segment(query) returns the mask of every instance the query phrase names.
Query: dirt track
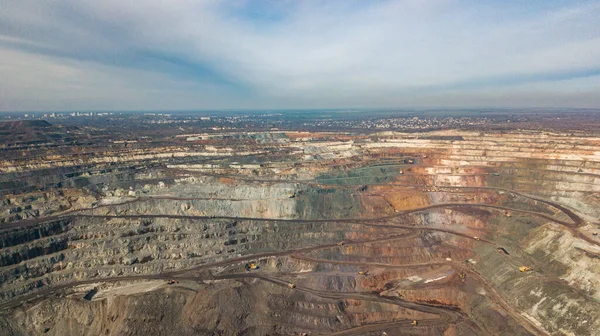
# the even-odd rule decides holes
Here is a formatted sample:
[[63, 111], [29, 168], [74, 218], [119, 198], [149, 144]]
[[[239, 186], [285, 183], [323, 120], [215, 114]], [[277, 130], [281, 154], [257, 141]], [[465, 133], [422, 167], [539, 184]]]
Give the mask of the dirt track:
[[[530, 196], [514, 193], [547, 204], [558, 209], [570, 218], [572, 222], [563, 221], [542, 213], [487, 204], [448, 203], [432, 205], [400, 212], [394, 215], [374, 218], [365, 218], [322, 220], [284, 219], [233, 217], [164, 215], [131, 215], [117, 216], [93, 215], [74, 213], [56, 217], [52, 219], [68, 217], [95, 218], [161, 218], [184, 219], [214, 219], [249, 220], [275, 222], [303, 222], [346, 223], [412, 230], [409, 233], [362, 241], [346, 241], [344, 245], [352, 245], [410, 238], [419, 235], [425, 231], [437, 231], [460, 236], [470, 239], [475, 239], [466, 234], [450, 230], [406, 225], [389, 225], [377, 223], [405, 215], [440, 208], [463, 208], [482, 207], [537, 216], [564, 226], [578, 234], [577, 228], [583, 224], [583, 220], [572, 211], [556, 203], [534, 198]], [[250, 273], [203, 277], [199, 273], [192, 276], [188, 275], [201, 270], [208, 270], [215, 267], [232, 265], [263, 257], [282, 256], [288, 255], [295, 258], [321, 263], [336, 263], [367, 267], [372, 266], [386, 268], [414, 268], [447, 264], [442, 262], [402, 265], [390, 265], [378, 263], [366, 263], [346, 261], [335, 261], [309, 257], [302, 254], [321, 249], [338, 247], [337, 243], [316, 246], [291, 250], [250, 255], [203, 265], [187, 270], [156, 275], [131, 276], [89, 280], [60, 285], [41, 290], [0, 304], [0, 310], [11, 309], [34, 299], [58, 293], [62, 290], [81, 285], [103, 282], [110, 282], [152, 279], [164, 279], [177, 278], [182, 280], [199, 281], [207, 279], [234, 279], [253, 278], [284, 286], [288, 285], [287, 281], [264, 274]], [[353, 299], [394, 304], [406, 308], [437, 315], [440, 318], [419, 321], [419, 326], [434, 326], [454, 323], [462, 319], [461, 313], [450, 307], [441, 307], [389, 298], [363, 293], [325, 292], [298, 286], [294, 289], [326, 299]], [[453, 262], [453, 266], [468, 273], [474, 279], [485, 287], [495, 302], [520, 323], [530, 332], [537, 335], [545, 335], [545, 333], [515, 311], [502, 297], [481, 275], [459, 263]], [[398, 327], [413, 327], [408, 320], [370, 324], [337, 332], [332, 335], [350, 335]], [[34, 225], [51, 219], [43, 219], [16, 223], [12, 227]], [[589, 242], [596, 243], [586, 237], [579, 234], [577, 235]], [[479, 239], [482, 243], [493, 244], [493, 242], [483, 239]], [[482, 188], [486, 189], [505, 190], [497, 188]], [[165, 197], [171, 199], [184, 199]], [[143, 200], [132, 200], [135, 202]]]
[[[81, 281], [49, 288], [10, 300], [0, 305], [0, 310], [12, 309], [30, 300], [58, 293], [62, 290], [82, 285], [103, 282], [110, 282], [177, 278], [183, 280], [199, 281], [209, 279], [232, 279], [255, 278], [285, 286], [289, 285], [287, 281], [261, 274], [253, 273], [203, 277], [200, 273], [191, 277], [188, 274], [217, 267], [232, 265], [264, 257], [283, 256], [288, 255], [297, 258], [315, 262], [332, 263], [340, 263], [366, 267], [399, 268], [416, 268], [430, 266], [440, 266], [448, 263], [440, 262], [404, 265], [389, 265], [377, 263], [344, 262], [318, 259], [307, 257], [301, 254], [322, 249], [339, 247], [338, 244], [326, 244], [317, 246], [279, 252], [256, 254], [203, 265], [191, 269], [175, 272], [171, 272], [158, 275], [151, 275], [131, 276]], [[441, 318], [437, 319], [419, 321], [419, 326], [433, 326], [454, 323], [463, 317], [454, 308], [440, 307], [388, 298], [362, 293], [353, 293], [325, 292], [297, 286], [294, 290], [303, 291], [327, 299], [351, 299], [373, 301], [395, 304], [406, 308], [438, 315]], [[478, 274], [458, 263], [453, 263], [454, 266], [471, 274], [491, 292], [495, 301], [532, 333], [538, 335], [545, 335], [545, 333], [537, 328], [510, 307], [487, 281]], [[353, 245], [410, 238], [418, 235], [427, 230], [444, 232], [458, 235], [471, 239], [475, 239], [465, 234], [448, 230], [398, 225], [384, 225], [389, 228], [399, 228], [412, 230], [413, 232], [376, 239], [357, 241], [346, 241], [343, 245]], [[351, 335], [397, 327], [413, 327], [411, 321], [404, 321], [370, 324], [338, 332], [334, 335]], [[378, 224], [361, 223], [366, 225], [383, 226]], [[494, 244], [486, 240], [479, 239], [484, 243]], [[424, 211], [423, 207], [412, 211]], [[357, 222], [357, 220], [346, 220], [350, 222]], [[323, 221], [327, 222], [338, 222], [336, 221]]]

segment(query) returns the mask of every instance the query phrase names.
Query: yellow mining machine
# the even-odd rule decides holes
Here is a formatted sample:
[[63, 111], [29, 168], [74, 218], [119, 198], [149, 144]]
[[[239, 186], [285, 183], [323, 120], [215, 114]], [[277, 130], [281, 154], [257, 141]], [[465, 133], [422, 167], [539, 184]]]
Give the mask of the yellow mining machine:
[[246, 263], [248, 264], [244, 264], [246, 265], [244, 266], [247, 272], [250, 272], [251, 270], [255, 270], [259, 268], [259, 266], [255, 263]]
[[532, 270], [532, 268], [528, 266], [520, 266], [519, 268], [520, 272], [528, 272]]
[[498, 253], [502, 253], [508, 255], [509, 255], [509, 253], [506, 249], [502, 247], [498, 247], [497, 250]]

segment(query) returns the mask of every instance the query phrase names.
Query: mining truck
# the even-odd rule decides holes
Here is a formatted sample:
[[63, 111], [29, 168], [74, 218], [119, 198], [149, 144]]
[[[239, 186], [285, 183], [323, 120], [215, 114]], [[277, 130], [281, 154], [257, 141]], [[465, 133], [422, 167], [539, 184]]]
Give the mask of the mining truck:
[[359, 270], [358, 275], [368, 275], [368, 271], [360, 271]]
[[292, 289], [296, 288], [296, 285], [292, 283], [290, 283], [289, 282], [288, 287]]
[[418, 324], [417, 320], [413, 320], [411, 324], [414, 325], [418, 325]]
[[528, 266], [520, 266], [519, 268], [520, 272], [526, 272], [531, 271], [532, 268]]
[[504, 248], [502, 247], [498, 247], [497, 250], [497, 252], [507, 254], [505, 255], [509, 255], [508, 251]]

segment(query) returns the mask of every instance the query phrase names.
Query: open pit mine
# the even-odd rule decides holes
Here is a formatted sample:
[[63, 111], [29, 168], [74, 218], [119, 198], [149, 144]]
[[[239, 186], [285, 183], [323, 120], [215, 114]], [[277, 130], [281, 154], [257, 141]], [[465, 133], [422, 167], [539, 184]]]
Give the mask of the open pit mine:
[[0, 335], [503, 335], [600, 335], [600, 136], [556, 130], [464, 129], [411, 132], [344, 130], [329, 131], [196, 129], [173, 126], [166, 132], [135, 131], [37, 121], [4, 123], [0, 128]]

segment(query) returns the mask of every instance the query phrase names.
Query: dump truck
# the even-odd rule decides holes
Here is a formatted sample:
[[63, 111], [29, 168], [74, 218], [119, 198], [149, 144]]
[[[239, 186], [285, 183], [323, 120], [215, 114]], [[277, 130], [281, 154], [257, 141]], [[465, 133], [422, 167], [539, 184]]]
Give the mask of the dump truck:
[[505, 214], [506, 217], [511, 217], [512, 216], [510, 212], [508, 211], [506, 211]]
[[179, 282], [177, 280], [171, 279], [167, 281], [168, 286], [169, 285], [176, 284]]
[[497, 252], [507, 254], [505, 255], [509, 255], [508, 251], [504, 248], [502, 247], [498, 247], [497, 250]]
[[296, 285], [292, 283], [290, 283], [289, 282], [288, 287], [292, 289], [296, 288]]
[[466, 278], [466, 273], [462, 272], [459, 274], [459, 276], [462, 282], [464, 282]]
[[413, 320], [411, 324], [414, 325], [418, 325], [418, 321], [417, 320]]
[[528, 266], [520, 266], [519, 268], [520, 272], [527, 272], [532, 270], [532, 268]]
[[360, 271], [359, 270], [358, 275], [368, 275], [368, 271]]
[[475, 236], [472, 238], [478, 241], [482, 240], [481, 239], [480, 237], [476, 236]]

